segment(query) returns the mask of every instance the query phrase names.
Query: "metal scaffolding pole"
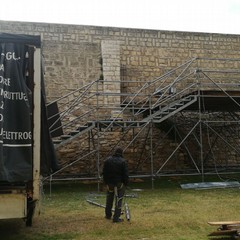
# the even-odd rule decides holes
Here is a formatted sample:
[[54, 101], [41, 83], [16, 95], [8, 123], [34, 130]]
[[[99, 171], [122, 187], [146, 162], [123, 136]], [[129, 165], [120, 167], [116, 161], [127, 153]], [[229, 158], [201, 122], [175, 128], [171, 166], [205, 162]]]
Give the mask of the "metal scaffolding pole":
[[203, 152], [203, 144], [202, 127], [202, 118], [201, 101], [201, 91], [200, 86], [201, 86], [198, 70], [197, 69], [196, 79], [198, 88], [197, 92], [198, 90], [198, 105], [199, 121], [199, 136], [200, 150], [200, 154], [201, 170], [202, 182], [204, 182], [204, 169]]

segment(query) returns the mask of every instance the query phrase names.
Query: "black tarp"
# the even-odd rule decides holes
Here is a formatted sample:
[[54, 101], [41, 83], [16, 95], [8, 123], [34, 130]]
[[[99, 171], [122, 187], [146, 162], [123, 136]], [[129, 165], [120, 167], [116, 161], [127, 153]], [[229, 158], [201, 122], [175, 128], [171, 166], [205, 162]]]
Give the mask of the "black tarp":
[[63, 131], [62, 124], [60, 119], [60, 115], [58, 107], [57, 102], [53, 102], [47, 106], [48, 120], [49, 128], [52, 139], [54, 137], [58, 137], [64, 134]]
[[[33, 83], [33, 59], [34, 47], [40, 47], [40, 37], [36, 36], [5, 34], [0, 34], [0, 120], [0, 181], [13, 182], [32, 181], [32, 144], [33, 138], [32, 133], [33, 121], [33, 101], [32, 97]], [[49, 174], [53, 168], [57, 168], [55, 151], [50, 136], [48, 126], [46, 123], [47, 119], [45, 104], [44, 89], [42, 89], [41, 120], [41, 170], [42, 174]], [[43, 81], [43, 75], [42, 73], [41, 85], [44, 86]]]
[[17, 42], [18, 44], [31, 45], [40, 48], [41, 46], [41, 40], [40, 36], [27, 35], [21, 34], [14, 34], [4, 33], [0, 33], [0, 43], [12, 43], [16, 44]]

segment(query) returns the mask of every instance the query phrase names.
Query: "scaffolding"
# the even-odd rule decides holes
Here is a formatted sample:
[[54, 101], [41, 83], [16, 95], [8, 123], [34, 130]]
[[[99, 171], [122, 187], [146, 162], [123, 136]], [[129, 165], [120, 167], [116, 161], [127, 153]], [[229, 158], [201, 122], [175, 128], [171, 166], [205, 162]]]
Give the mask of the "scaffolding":
[[[162, 176], [193, 175], [200, 175], [203, 181], [206, 174], [228, 174], [237, 172], [240, 165], [239, 135], [240, 131], [239, 121], [240, 107], [240, 59], [193, 58], [159, 77], [151, 81], [130, 81], [124, 80], [118, 81], [100, 80], [94, 81], [72, 92], [49, 104], [48, 107], [54, 106], [58, 110], [49, 118], [51, 134], [57, 150], [68, 144], [75, 142], [78, 158], [68, 162], [58, 171], [46, 178], [53, 180], [101, 180], [101, 167], [104, 160], [118, 144], [123, 146], [125, 153], [138, 159], [130, 167], [130, 178], [142, 178], [147, 177], [153, 179]], [[84, 167], [85, 174], [76, 174], [71, 167], [80, 162]], [[112, 86], [111, 91], [104, 90], [106, 85]], [[171, 147], [164, 148], [166, 140]], [[62, 174], [67, 169], [69, 174]], [[160, 133], [161, 138], [156, 136]]]

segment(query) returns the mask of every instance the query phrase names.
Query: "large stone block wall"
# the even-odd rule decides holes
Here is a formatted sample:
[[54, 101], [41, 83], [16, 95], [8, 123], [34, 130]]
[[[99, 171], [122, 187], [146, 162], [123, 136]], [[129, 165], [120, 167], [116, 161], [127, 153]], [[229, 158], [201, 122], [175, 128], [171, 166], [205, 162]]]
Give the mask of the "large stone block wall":
[[88, 43], [72, 43], [64, 42], [48, 41], [43, 43], [43, 52], [45, 68], [45, 72], [46, 92], [48, 101], [51, 101], [59, 98], [59, 97], [79, 88], [86, 84], [99, 78], [100, 74], [100, 66], [99, 62], [100, 56], [100, 46], [96, 44]]
[[[148, 81], [160, 76], [168, 71], [194, 57], [215, 58], [223, 59], [225, 58], [240, 60], [240, 35], [235, 35], [203, 33], [136, 29], [72, 25], [39, 23], [0, 21], [0, 32], [21, 34], [40, 35], [42, 40], [42, 52], [44, 57], [45, 69], [45, 81], [47, 101], [50, 102], [88, 83], [105, 77], [101, 83], [101, 88], [106, 92], [111, 91], [115, 92], [126, 91], [130, 88], [135, 88], [141, 86], [143, 82]], [[86, 146], [87, 140], [84, 142], [79, 142], [71, 143], [66, 149], [65, 147], [58, 150], [59, 157], [62, 163], [70, 162], [78, 158], [81, 153], [79, 149], [87, 150], [90, 146]], [[167, 139], [158, 147], [158, 151], [154, 153], [154, 158], [162, 162], [168, 157], [172, 150], [176, 147], [171, 139]], [[217, 61], [213, 62], [202, 62], [203, 67], [209, 67], [222, 69], [229, 68], [233, 64], [236, 69], [240, 69], [240, 61], [233, 62], [223, 61]], [[129, 150], [128, 156], [129, 162], [133, 162], [133, 170], [137, 151], [133, 148]], [[150, 171], [151, 165], [149, 160], [145, 162], [138, 158], [138, 163], [141, 169], [148, 169]], [[142, 148], [137, 150], [138, 154], [146, 150], [145, 147], [150, 144], [143, 145], [146, 138], [138, 141], [137, 147], [142, 146]], [[185, 165], [184, 154], [180, 153], [176, 158], [176, 165], [181, 166], [180, 162]], [[115, 98], [113, 99], [107, 98], [102, 101], [106, 104], [111, 103], [118, 104], [120, 99]], [[106, 141], [108, 146], [111, 142], [111, 133], [109, 138], [99, 139], [102, 147]], [[92, 163], [83, 161], [89, 168], [96, 167], [95, 159], [91, 159]], [[157, 140], [162, 135], [161, 131], [155, 129], [154, 131], [157, 136], [153, 137]], [[81, 165], [74, 172], [86, 172], [86, 168]], [[133, 81], [131, 84], [120, 85], [119, 80]], [[161, 163], [157, 162], [157, 167], [161, 166]], [[114, 84], [107, 82], [111, 80]], [[112, 138], [120, 138], [115, 136]], [[148, 151], [145, 155], [149, 155]]]
[[[225, 58], [238, 59], [240, 50], [240, 35], [215, 34], [207, 33], [183, 32], [136, 29], [88, 26], [56, 24], [0, 21], [0, 32], [23, 34], [40, 35], [42, 40], [42, 49], [45, 61], [46, 72], [45, 78], [47, 91], [47, 99], [50, 101], [86, 83], [99, 79], [101, 75], [101, 47], [104, 41], [115, 41], [119, 44], [120, 58], [120, 64], [124, 71], [124, 79], [129, 80], [150, 80], [161, 75], [174, 67], [178, 66], [189, 59], [195, 57], [220, 58]], [[234, 64], [239, 65], [239, 62]], [[117, 78], [117, 75], [112, 77]]]

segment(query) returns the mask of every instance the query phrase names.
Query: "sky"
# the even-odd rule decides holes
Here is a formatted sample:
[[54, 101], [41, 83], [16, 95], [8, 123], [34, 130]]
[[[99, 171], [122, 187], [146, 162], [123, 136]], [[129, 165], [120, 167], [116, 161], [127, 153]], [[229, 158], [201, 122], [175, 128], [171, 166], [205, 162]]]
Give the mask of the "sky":
[[233, 34], [240, 34], [240, 0], [57, 0], [42, 0], [38, 1], [30, 0], [7, 0], [2, 3], [0, 9], [0, 20], [15, 21], [53, 23], [81, 25], [88, 25], [110, 27], [133, 28], [176, 31], [199, 32]]

